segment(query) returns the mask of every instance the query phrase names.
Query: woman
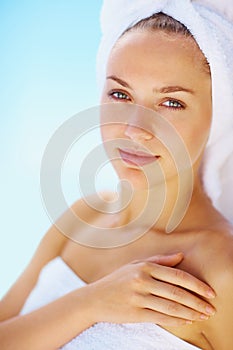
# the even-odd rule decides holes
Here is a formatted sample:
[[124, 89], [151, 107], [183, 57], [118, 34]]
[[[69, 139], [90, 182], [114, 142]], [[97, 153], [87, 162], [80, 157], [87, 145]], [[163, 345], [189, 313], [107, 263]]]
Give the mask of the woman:
[[[196, 13], [190, 1], [179, 2], [178, 15], [168, 16], [173, 13], [172, 6], [165, 1], [143, 3], [139, 2], [135, 8], [129, 6], [122, 9], [122, 22], [116, 17], [115, 33], [109, 32], [111, 42], [104, 52], [107, 57], [106, 71], [101, 76], [104, 80], [101, 101], [101, 126], [103, 142], [119, 178], [130, 182], [133, 190], [130, 204], [110, 215], [114, 194], [104, 193], [105, 204], [95, 195], [89, 200], [96, 205], [91, 207], [86, 199], [77, 201], [72, 208], [87, 225], [88, 231], [81, 232], [95, 238], [95, 226], [110, 229], [121, 228], [121, 234], [129, 235], [128, 244], [106, 250], [83, 246], [74, 241], [78, 228], [68, 220], [68, 212], [58, 222], [70, 234], [64, 237], [54, 225], [42, 240], [31, 262], [20, 278], [1, 301], [0, 343], [2, 349], [52, 349], [64, 346], [64, 349], [213, 349], [230, 350], [232, 342], [232, 323], [233, 305], [232, 301], [233, 273], [232, 255], [233, 249], [232, 226], [213, 205], [202, 183], [207, 162], [203, 155], [213, 135], [215, 111], [214, 96], [214, 71], [189, 30], [179, 21], [173, 18]], [[164, 128], [169, 131], [169, 125], [182, 141], [190, 160], [177, 172], [177, 157], [171, 156]], [[193, 175], [184, 178], [182, 185], [182, 198], [176, 203], [179, 176], [189, 173]], [[135, 221], [142, 234], [138, 239], [130, 241]], [[128, 189], [123, 182], [118, 195], [123, 204]], [[145, 209], [147, 214], [138, 224], [137, 219]], [[108, 14], [108, 6], [115, 3], [108, 1], [102, 16]], [[145, 206], [149, 195], [152, 200], [153, 206]], [[175, 219], [167, 229], [175, 207]], [[166, 196], [162, 197], [164, 187], [166, 183]], [[121, 110], [120, 121], [115, 124]], [[197, 16], [194, 27], [199, 25]], [[132, 8], [138, 14], [134, 18]]]

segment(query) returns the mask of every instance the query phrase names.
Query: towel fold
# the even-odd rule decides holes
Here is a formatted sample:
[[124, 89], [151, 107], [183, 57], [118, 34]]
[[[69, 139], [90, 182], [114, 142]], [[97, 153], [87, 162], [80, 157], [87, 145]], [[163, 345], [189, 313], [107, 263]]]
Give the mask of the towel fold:
[[97, 78], [101, 92], [102, 90], [106, 72], [106, 65], [111, 50], [117, 40], [126, 29], [132, 26], [142, 19], [146, 18], [157, 12], [162, 12], [174, 18], [182, 23], [189, 29], [208, 61], [210, 66], [212, 79], [213, 119], [209, 138], [203, 159], [202, 176], [204, 187], [216, 208], [233, 223], [233, 210], [229, 210], [229, 204], [233, 198], [233, 177], [229, 175], [233, 172], [233, 71], [232, 67], [233, 47], [233, 8], [231, 1], [189, 0], [104, 0], [102, 9], [101, 20], [102, 38], [97, 57]]

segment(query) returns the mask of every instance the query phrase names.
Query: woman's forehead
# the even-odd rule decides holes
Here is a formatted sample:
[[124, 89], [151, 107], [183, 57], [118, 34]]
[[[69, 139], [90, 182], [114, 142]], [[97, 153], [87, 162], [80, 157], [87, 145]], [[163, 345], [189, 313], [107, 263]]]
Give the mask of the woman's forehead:
[[141, 31], [131, 31], [123, 35], [117, 42], [111, 52], [108, 60], [107, 71], [114, 69], [118, 69], [122, 68], [126, 65], [129, 71], [135, 67], [135, 69], [140, 69], [141, 73], [146, 70], [152, 69], [153, 70], [166, 69], [187, 70], [188, 67], [192, 71], [198, 70], [203, 73], [204, 60], [205, 60], [204, 56], [194, 40], [190, 37], [188, 38], [182, 35], [171, 35], [160, 31], [152, 32], [147, 30]]

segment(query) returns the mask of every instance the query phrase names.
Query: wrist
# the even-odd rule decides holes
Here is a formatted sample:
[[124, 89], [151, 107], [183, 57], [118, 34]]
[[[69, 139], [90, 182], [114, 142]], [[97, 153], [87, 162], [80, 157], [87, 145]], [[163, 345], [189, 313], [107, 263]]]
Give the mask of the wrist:
[[99, 304], [99, 298], [96, 293], [95, 287], [93, 284], [89, 284], [84, 287], [77, 290], [76, 293], [77, 300], [80, 306], [81, 303], [81, 309], [85, 314], [85, 322], [88, 328], [89, 327], [90, 327], [96, 323], [101, 321], [101, 314]]

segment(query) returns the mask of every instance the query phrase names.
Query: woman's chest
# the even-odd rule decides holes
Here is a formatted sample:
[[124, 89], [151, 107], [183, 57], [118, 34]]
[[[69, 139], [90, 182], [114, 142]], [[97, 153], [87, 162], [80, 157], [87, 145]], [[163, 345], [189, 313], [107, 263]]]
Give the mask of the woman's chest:
[[[143, 259], [160, 254], [168, 254], [181, 251], [183, 252], [185, 257], [183, 262], [179, 266], [179, 268], [193, 274], [198, 278], [202, 278], [202, 264], [199, 256], [199, 263], [194, 261], [195, 255], [191, 253], [193, 245], [173, 243], [172, 245], [166, 244], [164, 246], [162, 241], [152, 240], [150, 235], [148, 238], [134, 244], [134, 245], [122, 247], [119, 249], [115, 248], [111, 249], [99, 249], [81, 246], [71, 241], [68, 241], [62, 252], [61, 257], [67, 264], [81, 279], [87, 283], [93, 282], [112, 272], [123, 265], [129, 263], [130, 261]], [[212, 349], [205, 337], [205, 321], [201, 321], [199, 322], [195, 322], [191, 325], [184, 326], [179, 328], [166, 329], [171, 333], [182, 339], [203, 349], [210, 350]]]
[[167, 255], [180, 252], [184, 254], [184, 258], [177, 268], [179, 268], [192, 274], [198, 278], [202, 278], [204, 272], [202, 267], [206, 265], [200, 260], [200, 255], [196, 253], [199, 249], [191, 235], [185, 238], [181, 236], [174, 237], [150, 231], [138, 239], [126, 245], [112, 248], [95, 248], [82, 245], [68, 239], [61, 253], [63, 259], [77, 275], [81, 277], [85, 282], [90, 283], [110, 273], [120, 267], [134, 260], [143, 260], [158, 255]]

